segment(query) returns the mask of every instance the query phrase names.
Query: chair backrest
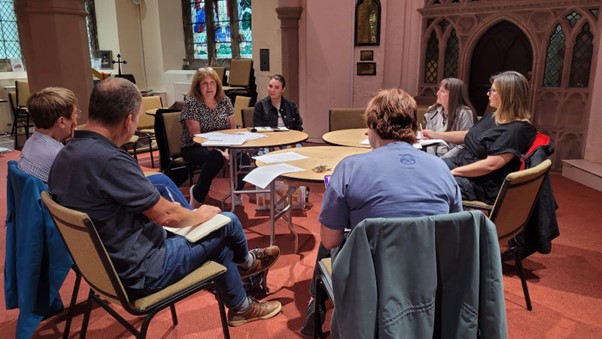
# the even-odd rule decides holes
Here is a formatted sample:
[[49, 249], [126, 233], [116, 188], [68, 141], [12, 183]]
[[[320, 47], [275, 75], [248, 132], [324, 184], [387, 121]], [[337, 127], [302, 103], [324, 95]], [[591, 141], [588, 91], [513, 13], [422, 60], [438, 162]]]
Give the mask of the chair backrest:
[[11, 111], [12, 109], [13, 115], [16, 115], [17, 113], [18, 107], [17, 109], [16, 101], [17, 99], [16, 92], [8, 92], [8, 98], [10, 106]]
[[254, 127], [253, 114], [254, 116], [254, 107], [248, 107], [242, 109], [242, 127], [246, 128], [253, 127]]
[[228, 82], [229, 86], [249, 87], [249, 85], [251, 74], [251, 70], [253, 63], [251, 59], [233, 59], [231, 62]]
[[28, 81], [22, 80], [16, 80], [15, 82], [16, 102], [16, 106], [17, 108], [26, 107], [27, 103], [27, 101], [30, 95], [30, 91]]
[[[342, 338], [351, 337], [391, 337], [386, 333], [408, 338], [427, 337], [477, 337], [478, 333], [487, 338], [507, 338], [506, 317], [500, 251], [494, 224], [480, 211], [465, 211], [457, 213], [410, 218], [379, 218], [365, 219], [354, 228], [334, 260], [332, 270], [332, 285], [335, 307], [332, 320], [332, 330]], [[474, 310], [470, 320], [466, 320], [466, 309]]]
[[138, 128], [141, 129], [149, 128], [153, 128], [155, 116], [147, 114], [145, 112], [153, 109], [157, 109], [162, 107], [162, 101], [160, 96], [148, 96], [146, 97], [142, 97], [142, 101], [143, 111], [139, 119]]
[[181, 124], [179, 120], [181, 112], [166, 112], [161, 115], [163, 122], [165, 134], [164, 134], [168, 152], [171, 159], [175, 158], [180, 156], [181, 150], [181, 140], [182, 128]]
[[224, 85], [225, 77], [225, 68], [223, 67], [212, 67], [215, 72], [217, 73], [218, 77], [222, 83], [222, 85]]
[[48, 192], [42, 192], [42, 200], [50, 213], [74, 261], [80, 272], [89, 285], [97, 292], [105, 297], [110, 299], [123, 305], [129, 305], [129, 300], [124, 288], [115, 270], [108, 254], [91, 220], [87, 214], [60, 205], [54, 201]]
[[490, 219], [495, 223], [499, 240], [504, 241], [510, 240], [523, 230], [529, 219], [544, 179], [545, 174], [548, 172], [551, 166], [551, 161], [548, 159], [536, 166], [528, 169], [513, 172], [508, 174], [501, 187], [490, 214]]
[[365, 109], [361, 108], [331, 108], [329, 112], [329, 131], [341, 130], [344, 129], [365, 128], [364, 116]]
[[242, 109], [245, 108], [250, 107], [251, 97], [243, 96], [237, 96], [235, 97], [234, 108], [234, 113], [235, 117], [236, 125], [240, 127], [243, 127]]
[[537, 131], [535, 139], [526, 153], [522, 155], [520, 159], [521, 163], [520, 169], [522, 170], [526, 167], [525, 160], [528, 158], [539, 148], [546, 147], [551, 147], [550, 151], [553, 152], [553, 148], [551, 138], [544, 134], [539, 131]]

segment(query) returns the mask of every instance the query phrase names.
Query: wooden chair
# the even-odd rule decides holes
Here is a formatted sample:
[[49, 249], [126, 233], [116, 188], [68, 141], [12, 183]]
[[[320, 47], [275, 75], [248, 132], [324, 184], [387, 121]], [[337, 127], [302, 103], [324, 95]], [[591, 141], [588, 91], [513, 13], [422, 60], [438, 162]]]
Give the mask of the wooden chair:
[[244, 108], [241, 110], [242, 114], [242, 127], [247, 128], [254, 127], [253, 115], [254, 113], [254, 107], [246, 107], [248, 108]]
[[30, 93], [28, 81], [18, 80], [15, 83], [15, 92], [9, 92], [9, 101], [13, 114], [13, 123], [11, 131], [11, 135], [15, 135], [15, 148], [18, 148], [18, 129], [19, 127], [23, 128], [26, 140], [29, 138], [30, 132], [30, 128], [34, 127], [34, 124], [28, 111], [27, 106], [27, 101], [30, 95]]
[[495, 202], [491, 205], [477, 201], [464, 201], [463, 206], [467, 209], [476, 209], [489, 211], [489, 217], [495, 224], [500, 242], [507, 242], [509, 250], [513, 256], [521, 281], [525, 299], [528, 311], [532, 311], [532, 307], [530, 297], [522, 263], [520, 242], [516, 241], [515, 237], [523, 231], [528, 222], [545, 177], [551, 166], [551, 161], [548, 159], [536, 166], [531, 168], [514, 172], [508, 174], [501, 187]]
[[[55, 202], [47, 192], [42, 192], [42, 199], [51, 214], [68, 249], [83, 277], [91, 287], [87, 302], [87, 308], [82, 325], [80, 336], [85, 337], [90, 317], [93, 302], [97, 303], [134, 335], [138, 338], [145, 338], [150, 322], [157, 313], [165, 308], [170, 307], [174, 327], [178, 322], [177, 315], [175, 309], [175, 303], [192, 295], [201, 290], [207, 290], [214, 293], [218, 302], [224, 336], [229, 339], [229, 334], [224, 305], [215, 290], [215, 279], [226, 271], [225, 267], [213, 261], [209, 261], [179, 281], [151, 295], [137, 299], [130, 299], [124, 288], [109, 256], [98, 234], [92, 221], [87, 214], [64, 207]], [[115, 303], [132, 315], [145, 316], [139, 331], [111, 307], [109, 303]]]
[[[150, 153], [151, 163], [151, 167], [154, 167], [153, 144], [156, 146], [156, 138], [154, 129], [154, 125], [155, 115], [146, 114], [147, 111], [160, 108], [162, 107], [162, 101], [160, 96], [149, 96], [147, 97], [142, 97], [142, 101], [143, 111], [140, 116], [137, 130], [136, 134], [140, 137], [147, 139], [148, 143], [148, 147], [140, 150], [140, 151], [144, 151], [148, 150]], [[134, 152], [138, 152], [137, 144], [136, 143]], [[155, 146], [154, 149], [157, 149]]]
[[361, 108], [331, 108], [329, 112], [329, 131], [341, 130], [344, 129], [365, 128], [364, 115], [365, 109]]
[[224, 91], [229, 98], [233, 101], [235, 101], [235, 95], [241, 95], [251, 97], [251, 104], [255, 103], [257, 96], [256, 86], [253, 65], [253, 61], [250, 59], [232, 59], [230, 66], [228, 84], [223, 86]]
[[251, 97], [243, 96], [236, 96], [234, 104], [234, 113], [237, 127], [243, 127], [244, 123], [243, 125], [242, 109], [250, 107], [251, 99]]
[[[476, 337], [478, 332], [485, 337], [506, 338], [507, 329], [502, 282], [502, 267], [494, 224], [479, 211], [466, 211], [457, 213], [409, 218], [371, 218], [363, 220], [353, 230], [339, 251], [335, 260], [323, 259], [318, 264], [319, 273], [316, 279], [316, 298], [314, 313], [314, 338], [322, 336], [319, 308], [322, 293], [326, 292], [335, 306], [333, 321], [340, 337], [349, 337], [352, 332], [357, 337], [375, 337], [388, 331], [400, 337]], [[472, 320], [466, 320], [466, 307], [474, 311]], [[390, 253], [395, 253], [399, 260], [390, 260]], [[425, 332], [425, 325], [431, 325], [430, 333]], [[402, 309], [404, 316], [397, 316]]]
[[159, 115], [162, 120], [162, 130], [157, 132], [162, 134], [162, 138], [157, 138], [157, 142], [163, 142], [165, 143], [164, 147], [159, 146], [160, 149], [163, 148], [167, 151], [167, 166], [165, 173], [169, 176], [171, 171], [184, 168], [187, 169], [190, 183], [191, 186], [192, 184], [193, 175], [196, 170], [200, 170], [200, 168], [190, 164], [183, 159], [181, 155], [181, 143], [180, 145], [182, 129], [181, 124], [179, 120], [181, 112], [166, 112]]

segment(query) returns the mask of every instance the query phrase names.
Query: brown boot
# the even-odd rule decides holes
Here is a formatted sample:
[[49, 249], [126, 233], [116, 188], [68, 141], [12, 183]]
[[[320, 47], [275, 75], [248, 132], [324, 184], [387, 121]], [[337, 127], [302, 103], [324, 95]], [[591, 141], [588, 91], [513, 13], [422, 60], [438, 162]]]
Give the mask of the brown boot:
[[249, 297], [250, 302], [250, 306], [243, 310], [236, 311], [232, 310], [228, 310], [228, 324], [233, 327], [242, 325], [252, 321], [272, 318], [280, 312], [281, 308], [281, 302], [273, 300], [271, 301], [259, 302]]
[[274, 245], [264, 248], [258, 249], [254, 249], [250, 251], [255, 259], [253, 263], [250, 268], [246, 269], [238, 267], [239, 273], [241, 278], [245, 278], [258, 273], [263, 272], [267, 270], [276, 262], [279, 257], [280, 253], [280, 248]]

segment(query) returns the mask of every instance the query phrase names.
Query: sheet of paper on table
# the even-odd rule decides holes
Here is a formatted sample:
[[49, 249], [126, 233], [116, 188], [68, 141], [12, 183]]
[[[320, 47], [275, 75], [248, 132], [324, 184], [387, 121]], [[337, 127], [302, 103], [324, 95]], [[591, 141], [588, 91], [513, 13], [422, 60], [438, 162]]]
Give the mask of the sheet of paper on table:
[[201, 144], [204, 146], [223, 146], [238, 145], [242, 145], [247, 139], [247, 137], [243, 135], [231, 134], [222, 133], [218, 132], [209, 132], [211, 133], [196, 134], [194, 135], [208, 139]]
[[264, 189], [275, 179], [282, 174], [287, 173], [296, 172], [300, 172], [304, 171], [304, 169], [284, 163], [282, 164], [270, 165], [266, 166], [258, 167], [246, 175], [243, 179], [246, 182]]
[[308, 158], [308, 157], [297, 153], [293, 151], [289, 152], [285, 152], [276, 154], [269, 154], [258, 156], [254, 156], [253, 158], [260, 161], [264, 163], [270, 163], [285, 162], [299, 160]]
[[237, 132], [236, 135], [240, 135], [245, 136], [247, 140], [252, 140], [264, 138], [268, 137], [265, 134], [249, 132]]
[[362, 145], [370, 145], [369, 140], [368, 138], [361, 140], [360, 143]]

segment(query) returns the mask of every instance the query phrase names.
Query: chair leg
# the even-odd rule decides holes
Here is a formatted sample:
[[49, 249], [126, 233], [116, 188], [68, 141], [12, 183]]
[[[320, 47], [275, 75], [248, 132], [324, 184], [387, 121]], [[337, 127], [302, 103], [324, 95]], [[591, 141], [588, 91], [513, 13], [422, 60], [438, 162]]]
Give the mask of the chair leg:
[[224, 333], [224, 338], [226, 339], [230, 339], [229, 328], [227, 321], [227, 315], [226, 317], [225, 307], [220, 297], [218, 296], [216, 291], [213, 291], [214, 294], [218, 303], [223, 333]]
[[75, 308], [77, 300], [78, 293], [82, 277], [80, 273], [76, 270], [76, 278], [69, 307], [69, 308], [65, 325], [65, 329], [63, 335], [63, 339], [67, 339], [69, 335], [71, 323], [73, 318], [75, 314]]
[[319, 309], [320, 305], [320, 300], [324, 299], [323, 295], [323, 291], [324, 287], [323, 287], [321, 278], [317, 274], [315, 284], [315, 290], [314, 315], [314, 330], [313, 337], [314, 339], [319, 338], [325, 338], [322, 330], [322, 326]]
[[152, 145], [152, 140], [150, 135], [148, 135], [148, 142], [151, 161], [151, 167], [154, 168], [154, 159]]
[[171, 304], [170, 307], [172, 319], [173, 324], [175, 327], [178, 323], [178, 320], [176, 311], [175, 307], [175, 303], [173, 304]]
[[518, 271], [520, 277], [523, 290], [527, 308], [530, 311], [532, 311], [532, 306], [526, 279], [523, 268], [522, 261], [520, 255], [520, 251], [516, 244], [516, 241], [513, 239], [509, 241], [509, 245], [514, 257], [515, 265], [517, 267]]
[[89, 294], [87, 301], [86, 309], [84, 317], [82, 324], [82, 327], [80, 333], [80, 339], [85, 339], [87, 328], [89, 321], [92, 309], [92, 305], [93, 301], [92, 294], [94, 293], [92, 289], [90, 289]]

